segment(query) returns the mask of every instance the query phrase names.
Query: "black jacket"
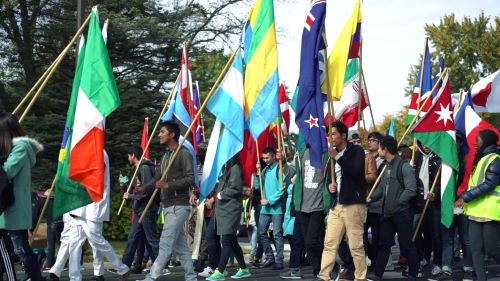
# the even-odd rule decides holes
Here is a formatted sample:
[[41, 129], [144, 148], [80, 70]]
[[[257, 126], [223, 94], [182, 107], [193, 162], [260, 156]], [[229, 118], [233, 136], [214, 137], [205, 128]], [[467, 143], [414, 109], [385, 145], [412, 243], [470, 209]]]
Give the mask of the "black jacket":
[[[430, 151], [429, 156], [430, 158], [428, 163], [429, 181], [429, 192], [431, 188], [435, 177], [441, 165], [442, 161], [437, 155]], [[433, 193], [436, 194], [435, 199], [430, 203], [436, 206], [440, 206], [441, 200], [439, 194], [441, 194], [440, 177], [436, 180], [436, 185]], [[415, 164], [415, 173], [417, 178], [419, 177], [423, 159], [423, 152], [421, 152], [416, 155]], [[417, 188], [419, 193], [423, 194], [423, 183], [417, 181]], [[424, 199], [426, 198], [421, 198]]]
[[[462, 193], [461, 197], [465, 202], [469, 202], [474, 200], [480, 197], [492, 192], [500, 183], [500, 159], [495, 159], [488, 167], [485, 173], [485, 181], [477, 186], [470, 188], [467, 192]], [[482, 158], [483, 157], [491, 153], [495, 153], [499, 154], [498, 147], [494, 146], [489, 146], [485, 148]]]
[[[336, 161], [341, 166], [341, 184], [340, 189], [339, 204], [347, 205], [352, 204], [366, 204], [366, 192], [365, 169], [365, 153], [361, 146], [353, 145], [349, 143], [346, 148], [343, 155]], [[336, 203], [337, 193], [332, 194], [331, 207], [332, 209]], [[327, 171], [330, 171], [329, 166]]]
[[[129, 194], [129, 199], [134, 200], [133, 205], [133, 209], [135, 213], [140, 215], [149, 201], [150, 198], [155, 188], [155, 166], [153, 162], [149, 160], [143, 160], [140, 164], [139, 168], [139, 172], [137, 176], [141, 187], [143, 190], [142, 192], [138, 193], [135, 188], [132, 194]], [[156, 210], [159, 202], [159, 200], [155, 200], [154, 203], [154, 210]]]

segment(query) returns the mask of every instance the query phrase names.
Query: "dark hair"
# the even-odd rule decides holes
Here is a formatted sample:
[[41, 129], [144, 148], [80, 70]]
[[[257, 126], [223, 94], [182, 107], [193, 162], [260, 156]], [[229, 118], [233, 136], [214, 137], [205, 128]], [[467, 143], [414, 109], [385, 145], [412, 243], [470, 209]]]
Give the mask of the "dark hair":
[[373, 132], [369, 133], [367, 137], [368, 139], [373, 138], [379, 141], [380, 141], [380, 139], [384, 136], [378, 132], [374, 131], [376, 132]]
[[398, 151], [397, 142], [392, 136], [385, 136], [383, 137], [382, 137], [379, 144], [381, 149], [387, 149], [388, 152], [394, 155], [396, 155]]
[[496, 146], [499, 140], [498, 136], [494, 131], [490, 130], [483, 130], [479, 132], [478, 137], [480, 137], [483, 142], [482, 146], [477, 148], [477, 149], [474, 160], [474, 167], [484, 155], [484, 150], [489, 146]]
[[18, 121], [17, 117], [9, 113], [5, 112], [0, 114], [0, 155], [6, 158], [9, 154], [12, 148], [12, 139], [16, 137], [24, 136], [25, 134]]
[[127, 154], [132, 155], [134, 155], [139, 160], [143, 153], [143, 149], [140, 146], [136, 145], [134, 145], [127, 149]]
[[[345, 134], [345, 138], [344, 138], [347, 142], [348, 134], [348, 130], [347, 126], [343, 123], [339, 121], [334, 121], [331, 125], [332, 128], [336, 128], [338, 132], [342, 135], [343, 134]], [[329, 129], [328, 127], [327, 130]]]
[[399, 152], [402, 154], [400, 155], [402, 159], [408, 162], [411, 160], [412, 156], [412, 152], [411, 148], [407, 145], [405, 144], [403, 144], [398, 147], [398, 152]]
[[264, 154], [268, 154], [270, 153], [274, 155], [276, 154], [276, 149], [273, 147], [266, 147], [263, 151]]
[[172, 121], [165, 121], [160, 124], [160, 128], [163, 127], [165, 127], [169, 132], [170, 133], [174, 133], [174, 139], [178, 142], [179, 142], [180, 132], [180, 128], [178, 124]]
[[226, 180], [229, 175], [229, 172], [231, 168], [235, 165], [241, 166], [241, 161], [238, 153], [225, 163], [223, 169], [222, 173], [222, 177]]

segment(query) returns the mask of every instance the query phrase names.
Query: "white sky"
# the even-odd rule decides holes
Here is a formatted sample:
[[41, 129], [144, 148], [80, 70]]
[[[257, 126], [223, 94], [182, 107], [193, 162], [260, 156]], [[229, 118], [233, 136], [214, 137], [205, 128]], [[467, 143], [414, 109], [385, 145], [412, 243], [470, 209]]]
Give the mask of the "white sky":
[[[482, 11], [491, 18], [490, 24], [494, 16], [500, 15], [500, 1], [496, 0], [397, 0], [365, 0], [362, 5], [363, 23], [362, 27], [363, 45], [363, 67], [369, 94], [376, 123], [382, 121], [384, 115], [396, 113], [403, 104], [409, 103], [408, 98], [404, 97], [404, 88], [407, 83], [406, 78], [411, 64], [418, 63], [419, 55], [422, 51], [425, 37], [424, 24], [429, 23], [439, 24], [439, 20], [446, 14], [454, 13], [457, 20], [461, 20], [463, 16], [477, 17]], [[310, 1], [306, 0], [279, 2], [275, 0], [275, 21], [276, 27], [279, 31], [277, 36], [278, 46], [280, 79], [284, 81], [293, 92], [298, 79], [300, 63], [300, 48], [301, 36]], [[355, 0], [327, 0], [327, 7], [326, 28], [330, 52], [340, 31], [352, 10]], [[367, 108], [364, 113], [368, 121], [369, 115]]]

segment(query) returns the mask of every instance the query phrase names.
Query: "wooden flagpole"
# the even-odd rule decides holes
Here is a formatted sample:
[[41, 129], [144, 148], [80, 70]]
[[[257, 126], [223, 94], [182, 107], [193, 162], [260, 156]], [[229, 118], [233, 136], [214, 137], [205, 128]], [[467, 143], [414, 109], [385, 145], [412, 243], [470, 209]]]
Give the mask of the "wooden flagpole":
[[[277, 133], [278, 149], [282, 154], [283, 156], [284, 154], [282, 150], [282, 138], [281, 124], [279, 114], [281, 114], [280, 110], [279, 109], [277, 120]], [[285, 188], [283, 178], [283, 167], [282, 160], [280, 160], [278, 161], [279, 165], [279, 178], [280, 184], [282, 188]]]
[[[56, 59], [53, 64], [52, 68], [47, 69], [49, 71], [45, 77], [40, 87], [33, 97], [31, 101], [19, 119], [20, 124], [24, 119], [33, 105], [36, 100], [52, 76], [53, 74], [60, 64], [63, 58], [78, 38], [90, 21], [91, 15], [89, 15], [75, 35], [70, 42]], [[34, 86], [32, 89], [33, 90]]]
[[[367, 196], [367, 201], [370, 199], [380, 180], [385, 171], [387, 166], [384, 166], [384, 167], [377, 178], [370, 191]], [[413, 118], [413, 119], [398, 142], [398, 146], [400, 145], [413, 126], [416, 122], [418, 118]], [[448, 68], [445, 68], [442, 73], [442, 74], [436, 82], [431, 91], [432, 93], [445, 75], [445, 72], [447, 75]], [[430, 95], [423, 101], [423, 106], [418, 109], [416, 115], [417, 116], [419, 115], [423, 108], [427, 103], [430, 100], [432, 100], [432, 95]]]
[[[170, 103], [173, 97], [173, 94], [177, 84], [180, 78], [180, 71], [173, 86], [171, 89], [164, 106], [161, 111], [158, 117], [158, 119], [150, 135], [147, 143], [139, 160], [139, 163], [141, 163], [145, 156], [146, 152], [149, 147], [153, 137], [161, 121], [161, 119]], [[129, 185], [127, 189], [127, 193], [129, 193], [133, 190], [132, 186], [134, 181], [138, 174], [139, 168], [140, 170], [140, 165], [138, 165], [135, 169], [132, 177], [129, 182]], [[123, 199], [117, 214], [118, 216], [120, 215], [126, 201], [126, 199]]]
[[[182, 141], [177, 147], [173, 154], [169, 160], [168, 164], [160, 179], [160, 182], [164, 180], [179, 152], [188, 135], [195, 124], [196, 120], [200, 117], [202, 111], [215, 92], [226, 73], [231, 66], [236, 54], [240, 48], [239, 46], [233, 53], [216, 81], [207, 96], [196, 115], [191, 122], [191, 123], [183, 137]], [[145, 215], [149, 209], [157, 194], [159, 189], [156, 188], [152, 194], [149, 201], [146, 206], [138, 222], [141, 223]]]
[[258, 167], [257, 172], [258, 173], [259, 185], [261, 194], [261, 198], [265, 200], [265, 195], [263, 191], [263, 185], [261, 172], [260, 159], [259, 151], [258, 140], [255, 141], [256, 147], [256, 155]]
[[[323, 54], [324, 59], [325, 77], [326, 82], [327, 86], [327, 96], [328, 114], [333, 118], [331, 119], [335, 120], [334, 106], [333, 105], [331, 94], [331, 89], [328, 72], [328, 58], [326, 52], [326, 46], [325, 49], [321, 50]], [[333, 158], [329, 157], [330, 161], [330, 165], [331, 179], [332, 184], [336, 184], [335, 171], [335, 166], [334, 168], [335, 163]], [[328, 140], [331, 148], [334, 149], [333, 141], [330, 135], [331, 134], [333, 133], [333, 129], [330, 121], [327, 125], [329, 134], [328, 135]], [[323, 34], [325, 42], [325, 46], [327, 45], [326, 42], [326, 36], [327, 35]]]
[[[426, 201], [422, 212], [419, 219], [418, 223], [416, 227], [412, 238], [412, 242], [414, 242], [418, 233], [424, 217], [429, 204], [429, 198], [426, 198]], [[442, 168], [442, 164], [441, 164], [437, 172], [433, 181], [433, 183], [429, 192], [429, 193], [433, 193], [438, 179], [440, 175]]]

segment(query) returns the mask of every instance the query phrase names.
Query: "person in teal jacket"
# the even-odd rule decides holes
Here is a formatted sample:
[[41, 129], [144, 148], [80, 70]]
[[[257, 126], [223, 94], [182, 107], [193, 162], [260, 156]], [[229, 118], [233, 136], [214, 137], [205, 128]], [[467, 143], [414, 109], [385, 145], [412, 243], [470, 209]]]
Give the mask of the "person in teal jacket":
[[31, 170], [36, 162], [36, 154], [42, 150], [43, 146], [35, 140], [24, 136], [25, 135], [16, 117], [9, 113], [0, 113], [0, 157], [7, 158], [1, 168], [2, 168], [12, 182], [14, 193], [14, 202], [0, 217], [0, 230], [5, 230], [9, 235], [14, 246], [14, 252], [22, 261], [27, 275], [33, 281], [42, 281], [38, 263], [28, 242], [28, 230], [32, 228], [32, 217], [31, 196], [30, 192], [31, 184]]
[[[262, 191], [261, 208], [258, 226], [258, 231], [266, 256], [266, 260], [263, 266], [268, 267], [274, 266], [273, 269], [280, 270], [284, 268], [283, 264], [284, 260], [283, 215], [282, 197], [285, 189], [281, 186], [278, 174], [279, 166], [276, 160], [276, 150], [272, 147], [268, 147], [264, 149], [262, 157], [267, 166], [261, 172], [262, 176]], [[271, 221], [273, 224], [273, 232], [277, 254], [275, 259], [273, 252], [271, 251], [270, 240], [267, 234]], [[254, 189], [260, 190], [259, 178], [256, 176], [253, 182]], [[257, 171], [260, 167], [260, 164], [257, 164]]]

